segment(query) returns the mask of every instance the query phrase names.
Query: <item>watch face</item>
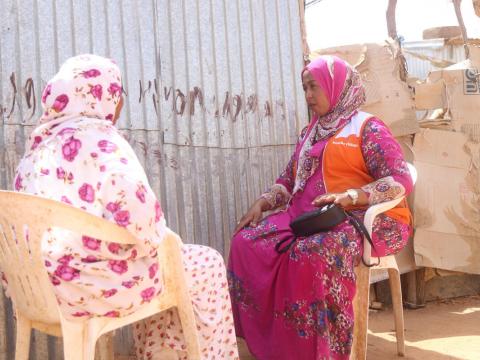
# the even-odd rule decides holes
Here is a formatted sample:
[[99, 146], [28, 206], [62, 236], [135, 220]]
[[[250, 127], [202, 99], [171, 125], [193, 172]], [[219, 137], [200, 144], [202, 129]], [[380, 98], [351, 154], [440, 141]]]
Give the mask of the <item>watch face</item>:
[[358, 195], [357, 191], [356, 191], [352, 189], [349, 189], [346, 191], [348, 195], [352, 200], [352, 204], [355, 205], [358, 199]]

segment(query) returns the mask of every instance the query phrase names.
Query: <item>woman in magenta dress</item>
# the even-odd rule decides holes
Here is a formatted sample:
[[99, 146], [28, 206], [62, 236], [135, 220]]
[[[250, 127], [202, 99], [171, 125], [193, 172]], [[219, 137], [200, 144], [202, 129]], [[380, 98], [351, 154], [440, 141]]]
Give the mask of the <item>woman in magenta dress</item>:
[[[239, 222], [232, 241], [228, 270], [230, 290], [237, 336], [245, 338], [250, 351], [258, 360], [327, 359], [348, 359], [351, 351], [354, 318], [352, 302], [356, 290], [354, 268], [359, 262], [362, 252], [362, 237], [347, 220], [329, 231], [297, 238], [285, 253], [275, 251], [275, 245], [283, 240], [285, 245], [295, 239], [289, 224], [296, 217], [319, 206], [333, 202], [353, 212], [362, 220], [368, 206], [406, 195], [412, 190], [412, 181], [400, 147], [387, 127], [380, 119], [359, 110], [365, 99], [365, 93], [358, 73], [346, 62], [336, 57], [323, 56], [310, 63], [302, 72], [302, 81], [306, 100], [314, 115], [308, 126], [302, 131], [290, 161], [274, 185], [257, 200]], [[406, 245], [411, 231], [411, 217], [407, 205], [403, 202], [395, 208], [377, 217], [374, 223], [373, 254], [381, 256], [398, 252]], [[268, 210], [277, 210], [271, 215], [261, 220], [262, 213]]]

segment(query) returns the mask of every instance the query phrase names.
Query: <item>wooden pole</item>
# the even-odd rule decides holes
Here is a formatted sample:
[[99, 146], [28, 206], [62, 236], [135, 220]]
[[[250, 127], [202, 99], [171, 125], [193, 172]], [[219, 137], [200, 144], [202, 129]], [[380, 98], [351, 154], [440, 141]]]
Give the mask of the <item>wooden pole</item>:
[[307, 40], [305, 21], [305, 0], [298, 0], [299, 11], [300, 17], [300, 22], [302, 41], [303, 52], [303, 56], [304, 64], [308, 64], [310, 51]]
[[453, 3], [458, 22], [461, 29], [465, 52], [466, 59], [470, 58], [469, 49], [467, 43], [468, 38], [466, 28], [463, 19], [460, 6], [461, 4], [461, 0], [453, 0]]
[[396, 26], [396, 10], [397, 0], [389, 0], [387, 9], [386, 14], [387, 25], [388, 33], [389, 37], [395, 40], [398, 38]]

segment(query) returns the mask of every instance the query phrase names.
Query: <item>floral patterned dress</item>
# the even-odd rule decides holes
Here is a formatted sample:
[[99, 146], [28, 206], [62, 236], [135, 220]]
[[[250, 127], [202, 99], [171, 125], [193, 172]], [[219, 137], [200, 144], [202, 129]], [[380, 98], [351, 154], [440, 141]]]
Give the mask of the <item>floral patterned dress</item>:
[[[302, 133], [291, 161], [276, 183], [263, 197], [275, 208], [284, 207], [284, 209], [265, 218], [255, 227], [247, 227], [237, 233], [232, 240], [228, 272], [237, 336], [245, 338], [251, 352], [258, 360], [323, 359], [348, 359], [353, 339], [353, 313], [352, 302], [355, 292], [354, 266], [358, 263], [362, 250], [361, 237], [350, 223], [344, 222], [329, 231], [298, 239], [286, 253], [280, 254], [275, 251], [274, 246], [282, 240], [290, 241], [294, 237], [288, 223], [301, 214], [314, 209], [312, 202], [316, 196], [326, 193], [321, 161], [326, 142], [318, 142], [320, 163], [313, 174], [306, 181], [303, 191], [293, 191], [300, 148], [307, 135], [306, 128]], [[362, 153], [369, 172], [376, 181], [362, 188], [368, 195], [371, 204], [380, 202], [409, 193], [412, 187], [411, 179], [399, 145], [383, 122], [375, 118], [370, 118], [362, 133]], [[378, 255], [394, 254], [404, 247], [408, 240], [411, 229], [410, 225], [380, 214], [375, 220], [373, 241]], [[365, 211], [359, 210], [355, 214], [362, 219]]]
[[132, 312], [145, 302], [149, 301], [162, 290], [156, 254], [156, 248], [166, 232], [165, 222], [160, 206], [148, 184], [147, 179], [132, 149], [110, 122], [98, 119], [80, 118], [62, 122], [53, 127], [42, 126], [33, 134], [43, 139], [33, 143], [33, 149], [20, 161], [15, 182], [15, 190], [34, 194], [70, 204], [125, 227], [142, 241], [136, 245], [123, 245], [113, 242], [105, 242], [85, 236], [76, 235], [61, 229], [53, 229], [43, 240], [42, 249], [47, 267], [61, 307], [65, 314], [75, 317], [95, 315], [112, 316], [122, 316]]
[[[119, 69], [111, 60], [93, 55], [81, 55], [68, 60], [53, 79], [49, 81], [42, 97], [44, 112], [39, 125], [32, 133], [26, 146], [26, 152], [17, 169], [14, 185], [15, 190], [65, 202], [124, 227], [140, 241], [134, 245], [124, 245], [109, 241], [102, 241], [55, 228], [43, 237], [42, 248], [45, 264], [63, 314], [70, 318], [101, 316], [117, 317], [130, 314], [161, 292], [163, 285], [159, 271], [157, 249], [167, 230], [161, 207], [132, 148], [111, 122], [121, 95], [121, 81]], [[205, 246], [183, 245], [183, 260], [200, 335], [202, 359], [238, 359], [225, 267], [219, 252]], [[180, 323], [176, 310], [170, 310], [140, 322], [134, 327], [135, 345], [138, 359], [159, 359], [162, 353], [178, 359], [186, 358], [185, 346]]]

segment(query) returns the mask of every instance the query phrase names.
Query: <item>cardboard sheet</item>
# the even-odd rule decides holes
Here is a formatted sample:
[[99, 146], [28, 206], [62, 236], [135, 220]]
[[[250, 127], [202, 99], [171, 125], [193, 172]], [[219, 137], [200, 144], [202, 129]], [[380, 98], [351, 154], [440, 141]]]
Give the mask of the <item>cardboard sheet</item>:
[[[445, 109], [445, 113], [448, 117], [448, 123], [452, 130], [465, 133], [473, 140], [480, 141], [480, 121], [478, 115], [480, 112], [480, 48], [472, 46], [470, 46], [470, 59], [446, 68], [442, 70], [432, 71], [426, 80], [415, 85], [415, 105], [417, 109], [430, 109], [441, 108]], [[427, 127], [435, 126], [435, 121], [424, 125]], [[439, 118], [437, 122], [443, 121]]]
[[459, 132], [425, 129], [415, 136], [413, 149], [415, 156], [414, 164], [418, 172], [418, 178], [415, 190], [414, 212], [415, 218], [415, 229], [414, 242], [415, 260], [417, 265], [470, 273], [480, 274], [480, 145], [474, 141], [469, 140], [468, 135]]
[[417, 109], [422, 110], [444, 108], [446, 103], [446, 89], [445, 82], [442, 78], [434, 82], [430, 81], [417, 83], [415, 87], [415, 105]]

